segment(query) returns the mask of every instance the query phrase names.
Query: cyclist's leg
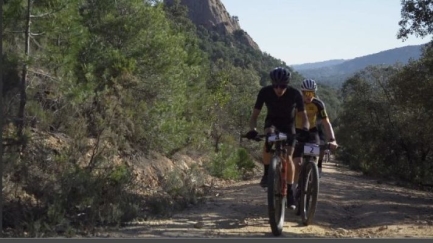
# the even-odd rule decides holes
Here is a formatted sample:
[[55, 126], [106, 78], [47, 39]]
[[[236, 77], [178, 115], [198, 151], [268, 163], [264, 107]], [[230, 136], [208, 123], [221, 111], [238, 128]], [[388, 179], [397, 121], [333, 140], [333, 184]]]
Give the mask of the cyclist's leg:
[[[270, 162], [272, 155], [272, 154], [267, 152], [266, 149], [266, 143], [264, 143], [262, 153], [262, 158], [264, 166], [264, 173], [262, 177], [260, 182], [260, 186], [265, 187], [267, 187], [268, 177], [267, 178], [269, 167]], [[266, 127], [264, 130], [265, 134], [266, 134], [271, 131], [271, 129], [270, 127]]]
[[318, 167], [321, 167], [322, 165], [322, 163], [324, 158], [325, 152], [325, 148], [324, 150], [323, 146], [321, 142], [320, 152], [318, 160]]
[[269, 166], [272, 155], [271, 153], [266, 152], [266, 144], [263, 145], [262, 154], [262, 160], [264, 167], [264, 172], [260, 182], [260, 186], [265, 187], [267, 187], [267, 181], [268, 181], [267, 177], [269, 169]]
[[[293, 153], [293, 163], [295, 167], [294, 181], [293, 186], [293, 190], [295, 190], [298, 184], [299, 177], [300, 171], [301, 173], [302, 158], [302, 154], [304, 149], [303, 146], [298, 143], [295, 144], [295, 149]], [[296, 133], [298, 133], [302, 130], [299, 129], [296, 129]]]
[[287, 163], [287, 205], [293, 209], [297, 208], [296, 207], [294, 196], [293, 187], [295, 175], [295, 167], [293, 162], [293, 158], [294, 146], [288, 146], [286, 147], [287, 151], [287, 155], [286, 159]]
[[286, 158], [286, 160], [288, 164], [287, 169], [287, 183], [290, 184], [291, 187], [294, 182], [295, 176], [295, 168], [293, 158], [294, 148], [295, 148], [294, 146], [289, 144], [285, 147], [287, 151]]
[[295, 209], [296, 207], [294, 196], [293, 187], [294, 181], [295, 183], [296, 173], [296, 168], [293, 160], [293, 156], [295, 148], [295, 136], [294, 134], [289, 137], [286, 147], [287, 151], [286, 157], [287, 156], [286, 160], [288, 164], [287, 169], [287, 204], [289, 208]]
[[[308, 142], [311, 143], [318, 145], [320, 145], [320, 140], [319, 135], [316, 129], [317, 128], [314, 128], [310, 130], [310, 137]], [[321, 153], [322, 155], [322, 152], [321, 150], [319, 156], [315, 157], [315, 161], [314, 161], [317, 165], [319, 160]]]
[[[303, 145], [298, 143], [295, 146], [294, 154], [293, 155], [293, 159], [295, 167], [295, 172], [294, 179], [293, 190], [297, 191], [296, 190], [298, 183], [301, 170], [301, 166], [303, 161]], [[299, 134], [297, 133], [303, 132], [299, 129], [296, 129], [296, 133]]]
[[[293, 155], [293, 160], [295, 168], [294, 181], [294, 186], [295, 188], [298, 181], [300, 172], [300, 167], [301, 169], [302, 162], [303, 146], [299, 144], [296, 144], [295, 147]], [[298, 130], [297, 131], [298, 133]]]
[[322, 170], [322, 165], [325, 153], [326, 153], [324, 146], [325, 145], [325, 141], [321, 139], [320, 140], [320, 152], [318, 161], [319, 175], [321, 174]]
[[[313, 143], [319, 145], [320, 145], [320, 140], [319, 136], [317, 132], [310, 132], [310, 141], [308, 142]], [[316, 157], [315, 160], [316, 164], [318, 163], [319, 157]]]
[[[294, 182], [292, 187], [292, 191], [295, 192], [297, 192], [297, 188], [300, 174], [301, 170], [302, 161], [303, 149], [303, 145], [299, 144], [296, 144], [295, 147], [293, 155], [293, 159], [295, 168]], [[293, 204], [294, 204], [296, 208], [296, 200], [294, 200]], [[294, 193], [294, 196], [297, 197], [296, 193]]]

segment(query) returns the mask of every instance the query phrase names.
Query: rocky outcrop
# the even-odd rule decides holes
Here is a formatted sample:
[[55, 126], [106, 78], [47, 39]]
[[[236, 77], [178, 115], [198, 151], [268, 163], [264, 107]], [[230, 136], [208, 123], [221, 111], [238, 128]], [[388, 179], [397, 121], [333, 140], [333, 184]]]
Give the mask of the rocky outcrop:
[[[204, 27], [209, 30], [216, 31], [221, 34], [233, 34], [238, 31], [240, 33], [244, 33], [241, 35], [237, 35], [239, 40], [257, 50], [259, 50], [259, 46], [257, 44], [246, 32], [242, 30], [239, 24], [238, 18], [235, 16], [230, 16], [225, 7], [220, 0], [180, 0], [180, 4], [185, 5], [188, 9], [188, 15], [192, 22], [196, 25], [200, 25]], [[165, 0], [165, 4], [171, 5], [176, 1], [174, 0]]]

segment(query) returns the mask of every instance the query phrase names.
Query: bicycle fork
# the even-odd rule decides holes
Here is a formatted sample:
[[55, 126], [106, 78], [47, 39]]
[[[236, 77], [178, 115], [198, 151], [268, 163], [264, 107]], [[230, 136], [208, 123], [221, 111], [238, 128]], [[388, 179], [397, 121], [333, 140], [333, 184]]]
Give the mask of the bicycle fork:
[[282, 155], [280, 155], [281, 160], [282, 160], [280, 180], [281, 186], [281, 194], [284, 198], [287, 194], [287, 161], [285, 157], [284, 156], [284, 152], [282, 157]]
[[305, 179], [304, 177], [306, 176], [306, 166], [312, 159], [312, 157], [308, 156], [304, 156], [303, 159], [302, 164], [300, 168], [301, 168], [299, 174], [298, 185], [298, 189], [296, 193], [298, 194], [298, 190], [300, 195], [301, 190], [304, 190], [304, 194], [305, 192], [305, 183], [308, 183]]

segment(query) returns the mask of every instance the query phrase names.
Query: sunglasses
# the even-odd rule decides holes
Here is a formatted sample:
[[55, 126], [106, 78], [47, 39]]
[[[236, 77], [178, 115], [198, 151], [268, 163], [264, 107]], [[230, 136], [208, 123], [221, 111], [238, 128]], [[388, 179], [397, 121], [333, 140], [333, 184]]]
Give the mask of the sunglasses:
[[284, 89], [285, 89], [289, 86], [286, 84], [274, 84], [272, 85], [274, 89], [279, 89], [277, 88]]
[[302, 94], [308, 97], [314, 97], [315, 96], [315, 92], [313, 91], [305, 91], [301, 92], [304, 93]]

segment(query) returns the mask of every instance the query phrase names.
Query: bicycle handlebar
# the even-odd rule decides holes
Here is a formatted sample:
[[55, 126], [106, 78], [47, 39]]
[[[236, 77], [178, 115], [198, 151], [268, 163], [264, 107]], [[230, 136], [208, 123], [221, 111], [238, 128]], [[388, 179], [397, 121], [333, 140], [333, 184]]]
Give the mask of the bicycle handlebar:
[[[267, 134], [258, 134], [255, 138], [251, 139], [248, 138], [250, 140], [259, 141], [257, 142], [261, 141], [269, 135]], [[296, 143], [300, 145], [304, 145], [310, 143], [316, 144], [314, 142], [310, 142], [300, 141], [299, 139], [299, 135], [297, 134], [295, 135]], [[330, 149], [330, 142], [329, 142], [324, 145], [318, 145], [322, 148], [326, 149]], [[245, 133], [244, 135], [241, 135], [242, 138], [247, 138], [247, 137]], [[340, 146], [336, 148], [338, 149]], [[273, 134], [268, 134], [271, 135]]]
[[245, 135], [241, 135], [242, 138], [246, 138], [250, 140], [258, 141], [262, 141], [263, 139], [264, 138], [268, 135], [264, 134], [258, 134], [255, 138], [251, 139], [249, 139], [246, 135], [245, 133]]

